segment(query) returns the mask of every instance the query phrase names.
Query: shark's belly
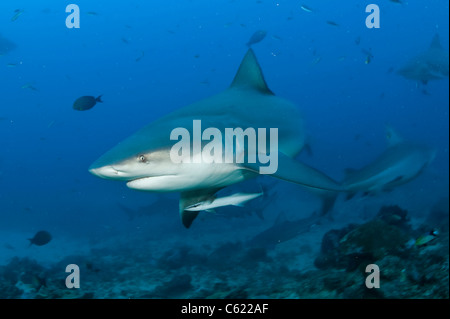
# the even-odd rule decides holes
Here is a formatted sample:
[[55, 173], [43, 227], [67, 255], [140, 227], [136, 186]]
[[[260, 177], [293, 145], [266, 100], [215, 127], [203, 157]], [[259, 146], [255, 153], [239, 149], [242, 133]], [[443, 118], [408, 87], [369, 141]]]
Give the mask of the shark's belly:
[[254, 176], [253, 174], [244, 173], [243, 170], [232, 164], [217, 164], [213, 163], [209, 164], [201, 164], [190, 163], [186, 164], [180, 164], [179, 173], [170, 175], [146, 177], [127, 182], [128, 187], [133, 189], [145, 191], [168, 192], [189, 191], [191, 190], [221, 188], [237, 183]]

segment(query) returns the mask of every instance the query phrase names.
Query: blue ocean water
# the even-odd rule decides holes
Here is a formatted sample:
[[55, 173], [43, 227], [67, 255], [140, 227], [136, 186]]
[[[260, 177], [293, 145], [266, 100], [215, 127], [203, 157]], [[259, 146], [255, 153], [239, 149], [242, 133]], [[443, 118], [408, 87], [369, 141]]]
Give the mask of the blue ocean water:
[[[359, 1], [221, 1], [194, 0], [142, 1], [73, 1], [80, 7], [80, 28], [66, 28], [66, 3], [15, 0], [0, 2], [0, 246], [1, 285], [5, 286], [2, 298], [195, 298], [345, 298], [372, 297], [361, 287], [366, 277], [361, 269], [347, 270], [345, 278], [335, 277], [342, 264], [321, 270], [313, 263], [321, 251], [322, 238], [330, 229], [341, 229], [351, 223], [367, 224], [384, 205], [397, 205], [407, 212], [411, 231], [405, 232], [413, 240], [425, 231], [423, 224], [444, 197], [444, 213], [439, 236], [428, 245], [415, 247], [402, 255], [387, 251], [374, 258], [394, 273], [383, 284], [397, 287], [395, 291], [380, 290], [379, 298], [448, 298], [449, 89], [447, 75], [426, 84], [400, 76], [395, 72], [412, 59], [428, 49], [436, 33], [448, 58], [449, 32], [448, 1], [432, 0], [425, 2], [379, 0], [380, 28], [370, 29], [366, 27], [366, 3]], [[90, 174], [87, 169], [97, 158], [142, 127], [166, 114], [203, 98], [219, 93], [229, 86], [248, 48], [245, 44], [256, 30], [267, 30], [266, 38], [252, 46], [269, 87], [276, 95], [296, 103], [304, 116], [307, 138], [313, 154], [301, 154], [300, 159], [339, 181], [343, 180], [345, 168], [363, 168], [386, 149], [386, 125], [390, 125], [405, 139], [427, 145], [437, 150], [436, 157], [417, 178], [388, 192], [371, 196], [339, 197], [331, 213], [333, 217], [271, 246], [248, 248], [244, 244], [274, 225], [281, 214], [289, 221], [306, 218], [319, 209], [319, 199], [298, 185], [266, 177], [261, 180], [270, 189], [265, 200], [246, 209], [229, 207], [214, 214], [202, 212], [189, 230], [180, 223], [177, 194], [158, 194], [128, 189], [123, 182], [103, 180]], [[79, 264], [83, 277], [80, 290], [68, 289], [60, 281], [66, 277], [65, 265]], [[71, 107], [76, 98], [101, 95], [104, 102], [87, 111], [77, 112]], [[30, 238], [40, 229], [52, 233], [52, 240], [46, 245], [28, 247]], [[46, 279], [46, 285], [37, 287], [23, 277], [23, 273]], [[421, 258], [428, 260], [427, 268], [407, 269]], [[306, 292], [297, 286], [304, 281], [315, 287]], [[10, 268], [21, 270], [11, 274]]]

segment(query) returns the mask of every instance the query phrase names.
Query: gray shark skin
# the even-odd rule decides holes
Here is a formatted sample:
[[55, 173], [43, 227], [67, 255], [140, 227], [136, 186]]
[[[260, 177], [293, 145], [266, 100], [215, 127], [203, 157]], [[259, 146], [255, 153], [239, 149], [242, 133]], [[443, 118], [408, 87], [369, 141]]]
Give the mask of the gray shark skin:
[[436, 34], [433, 39], [430, 46], [427, 51], [415, 57], [404, 66], [397, 71], [398, 74], [408, 79], [414, 80], [423, 84], [427, 84], [431, 80], [442, 79], [449, 76], [449, 52], [442, 47], [438, 34]]
[[343, 185], [349, 193], [348, 198], [359, 192], [367, 194], [375, 195], [382, 192], [387, 192], [414, 179], [422, 173], [425, 168], [433, 161], [436, 155], [436, 150], [430, 147], [403, 140], [392, 128], [388, 127], [387, 129], [388, 145], [387, 149], [375, 160], [366, 166], [358, 170], [348, 170], [346, 178], [344, 180]]
[[[298, 108], [292, 103], [275, 95], [268, 89], [261, 70], [252, 49], [249, 48], [230, 87], [221, 93], [179, 109], [151, 123], [117, 145], [94, 162], [88, 170], [93, 174], [102, 178], [125, 181], [130, 188], [145, 191], [168, 192], [181, 192], [179, 209], [183, 225], [188, 228], [199, 212], [184, 211], [186, 207], [208, 199], [222, 188], [258, 176], [260, 164], [250, 164], [245, 160], [243, 164], [231, 163], [173, 163], [170, 157], [170, 149], [177, 141], [170, 140], [171, 131], [178, 127], [186, 128], [193, 137], [193, 120], [201, 120], [202, 129], [213, 127], [219, 129], [223, 135], [225, 128], [266, 128], [267, 132], [272, 128], [278, 128], [278, 170], [271, 176], [311, 188], [332, 191], [343, 191], [342, 186], [319, 171], [292, 159], [304, 148], [305, 138], [303, 120]], [[195, 152], [191, 146], [192, 157], [198, 156]]]

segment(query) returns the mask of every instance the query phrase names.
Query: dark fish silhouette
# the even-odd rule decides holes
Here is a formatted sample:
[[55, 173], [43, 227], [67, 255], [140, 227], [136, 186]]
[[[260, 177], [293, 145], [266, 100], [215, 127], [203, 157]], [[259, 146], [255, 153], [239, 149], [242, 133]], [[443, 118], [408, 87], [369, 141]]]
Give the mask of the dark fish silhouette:
[[326, 22], [326, 23], [332, 26], [339, 27], [339, 24], [333, 21], [329, 20], [327, 21]]
[[96, 105], [97, 102], [101, 103], [103, 102], [101, 99], [102, 95], [101, 95], [96, 98], [92, 96], [84, 96], [79, 98], [75, 101], [73, 105], [73, 109], [80, 111], [83, 111], [88, 110], [92, 108]]
[[249, 47], [253, 46], [252, 45], [260, 42], [266, 37], [267, 33], [265, 30], [258, 30], [252, 35], [246, 45]]
[[24, 12], [25, 11], [21, 9], [17, 9], [14, 11], [14, 15], [11, 19], [12, 22], [16, 21]]
[[16, 48], [16, 45], [12, 42], [5, 38], [0, 35], [0, 56], [4, 55]]
[[28, 239], [30, 242], [30, 246], [34, 244], [34, 245], [38, 246], [42, 246], [50, 242], [52, 238], [51, 234], [49, 232], [45, 231], [40, 231], [36, 233], [33, 238]]

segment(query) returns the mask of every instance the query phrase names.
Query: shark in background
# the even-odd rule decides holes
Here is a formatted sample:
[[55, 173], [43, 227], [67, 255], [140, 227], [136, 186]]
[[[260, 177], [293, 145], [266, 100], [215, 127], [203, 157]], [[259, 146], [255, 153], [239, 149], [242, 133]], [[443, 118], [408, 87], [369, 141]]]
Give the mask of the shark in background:
[[277, 217], [273, 225], [262, 231], [246, 242], [246, 246], [271, 249], [282, 243], [293, 239], [302, 234], [306, 233], [313, 227], [321, 223], [321, 217], [315, 213], [311, 214], [309, 217], [291, 220], [287, 219], [284, 210]]
[[[262, 71], [251, 47], [247, 52], [230, 87], [220, 93], [177, 110], [151, 123], [120, 143], [102, 156], [90, 166], [89, 171], [98, 177], [126, 182], [129, 188], [146, 191], [165, 192], [180, 192], [179, 212], [184, 226], [189, 228], [199, 212], [185, 210], [189, 206], [209, 200], [216, 192], [226, 187], [260, 175], [260, 164], [250, 164], [248, 160], [243, 163], [205, 163], [175, 163], [171, 160], [170, 151], [175, 142], [170, 139], [171, 131], [177, 127], [186, 128], [193, 137], [193, 120], [201, 120], [202, 127], [218, 129], [223, 134], [226, 128], [264, 128], [268, 131], [272, 128], [278, 128], [278, 150], [277, 157], [277, 171], [269, 176], [305, 186], [310, 189], [318, 189], [328, 191], [343, 191], [342, 186], [323, 173], [294, 159], [303, 150], [306, 136], [302, 117], [298, 107], [289, 101], [274, 95], [265, 82]], [[193, 158], [201, 156], [199, 150], [191, 149]], [[245, 144], [241, 152], [247, 156], [251, 152]]]
[[172, 210], [177, 209], [177, 205], [173, 198], [170, 198], [166, 196], [162, 196], [162, 194], [158, 194], [156, 198], [150, 205], [140, 206], [136, 208], [127, 206], [119, 202], [117, 204], [120, 210], [125, 213], [130, 221], [139, 218], [146, 216], [152, 216], [161, 213], [163, 214]]
[[16, 47], [15, 43], [11, 42], [11, 41], [5, 38], [0, 34], [0, 56], [6, 55], [8, 53], [16, 48]]
[[449, 52], [444, 49], [441, 44], [438, 33], [434, 37], [428, 50], [415, 57], [398, 70], [397, 73], [405, 78], [413, 80], [426, 85], [431, 80], [437, 80], [445, 78], [449, 76]]
[[346, 170], [346, 177], [342, 183], [348, 193], [347, 198], [353, 197], [356, 193], [361, 192], [367, 195], [375, 195], [383, 192], [387, 192], [414, 179], [421, 174], [426, 167], [433, 161], [436, 155], [436, 151], [434, 148], [408, 141], [406, 141], [395, 132], [391, 127], [386, 127], [386, 134], [388, 145], [387, 149], [376, 159], [366, 166], [358, 170], [350, 169]]

